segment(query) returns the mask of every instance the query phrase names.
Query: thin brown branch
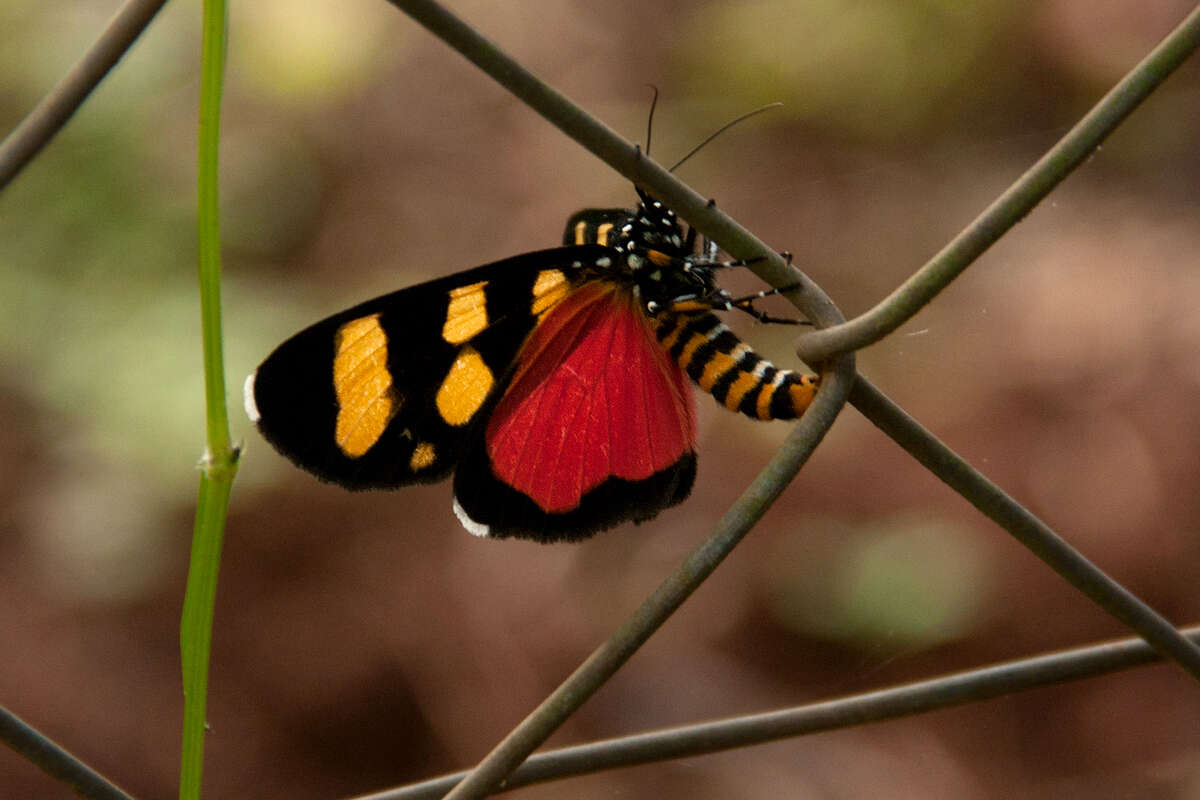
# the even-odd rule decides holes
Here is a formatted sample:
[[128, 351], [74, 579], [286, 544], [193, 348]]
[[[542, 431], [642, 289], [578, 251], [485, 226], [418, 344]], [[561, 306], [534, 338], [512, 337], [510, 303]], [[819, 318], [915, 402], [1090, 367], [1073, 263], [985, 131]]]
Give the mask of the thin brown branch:
[[804, 333], [796, 343], [799, 356], [810, 363], [817, 363], [836, 353], [859, 349], [885, 337], [922, 309], [972, 263], [1039, 204], [1063, 180], [1095, 151], [1126, 117], [1200, 47], [1200, 5], [1088, 112], [1066, 135], [935, 256], [881, 302], [863, 314], [839, 326]]
[[[615, 673], [717, 567], [793, 478], [833, 422], [853, 381], [853, 359], [842, 358], [826, 363], [818, 397], [769, 464], [723, 518], [708, 539], [649, 597], [627, 622], [483, 759], [473, 772], [447, 795], [454, 800], [482, 797], [495, 787]], [[448, 10], [429, 0], [391, 0], [395, 4], [604, 161], [666, 203], [737, 258], [757, 258], [756, 271], [766, 279], [798, 288], [789, 295], [811, 319], [822, 325], [837, 324], [843, 317], [819, 288], [749, 233], [597, 120], [521, 66]]]
[[[535, 754], [507, 779], [504, 791], [535, 783], [649, 763], [713, 753], [868, 723], [900, 718], [1124, 670], [1160, 661], [1162, 657], [1140, 639], [1131, 638], [1030, 657], [908, 684], [770, 712], [747, 715], [604, 740]], [[469, 773], [462, 771], [414, 784], [354, 798], [358, 800], [431, 800], [442, 797]], [[1185, 629], [1184, 634], [1200, 645], [1200, 625]]]
[[0, 190], [4, 189], [71, 118], [93, 90], [116, 64], [163, 6], [167, 0], [127, 0], [110, 21], [101, 35], [67, 74], [35, 107], [0, 145]]
[[875, 387], [860, 376], [851, 393], [850, 400], [854, 407], [935, 475], [983, 513], [1011, 534], [1025, 547], [1098, 605], [1138, 634], [1163, 655], [1179, 664], [1200, 681], [1200, 647], [1181, 634], [1172, 624], [1090, 561], [1049, 527], [932, 434]]
[[[731, 255], [744, 260], [756, 259], [755, 272], [774, 285], [799, 287], [787, 296], [822, 328], [841, 315], [817, 286], [781, 259], [764, 244], [587, 113], [500, 51], [497, 47], [433, 0], [390, 0], [547, 119], [619, 172], [667, 203], [705, 235], [721, 244]], [[829, 424], [840, 405], [840, 398], [820, 395], [841, 391], [841, 380], [825, 370], [823, 388], [813, 409], [806, 415], [772, 465], [747, 492], [706, 543], [653, 595], [623, 628], [595, 652], [577, 671], [508, 735], [448, 797], [457, 800], [482, 797], [501, 782], [574, 711], [655, 631], [740, 539], [755, 518], [756, 496], [768, 502], [778, 494], [818, 441], [824, 428], [808, 429], [816, 413], [830, 416], [819, 425]], [[1159, 626], [1137, 631], [1158, 646], [1174, 637], [1175, 641], [1163, 650], [1190, 668], [1200, 652], [1167, 625], [1165, 633]], [[1105, 607], [1120, 606], [1128, 593], [1118, 587], [1117, 598], [1106, 597]], [[853, 364], [839, 359], [836, 375], [852, 376]], [[1127, 614], [1122, 621], [1137, 619]]]
[[69, 752], [8, 710], [0, 707], [0, 741], [32, 763], [48, 775], [71, 788], [79, 795], [90, 800], [132, 800], [132, 798]]

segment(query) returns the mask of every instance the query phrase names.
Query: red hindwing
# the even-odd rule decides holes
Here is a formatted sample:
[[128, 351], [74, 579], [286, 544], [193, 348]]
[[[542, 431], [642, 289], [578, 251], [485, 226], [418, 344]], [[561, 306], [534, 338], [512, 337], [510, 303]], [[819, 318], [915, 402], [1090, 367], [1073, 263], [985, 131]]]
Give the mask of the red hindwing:
[[696, 426], [692, 395], [684, 373], [659, 343], [630, 291], [617, 285], [600, 281], [585, 284], [556, 305], [529, 337], [518, 358], [518, 368], [486, 425], [485, 443], [495, 478], [532, 499], [545, 513], [560, 513], [575, 510], [588, 492], [612, 478], [635, 483], [671, 467], [693, 452]]

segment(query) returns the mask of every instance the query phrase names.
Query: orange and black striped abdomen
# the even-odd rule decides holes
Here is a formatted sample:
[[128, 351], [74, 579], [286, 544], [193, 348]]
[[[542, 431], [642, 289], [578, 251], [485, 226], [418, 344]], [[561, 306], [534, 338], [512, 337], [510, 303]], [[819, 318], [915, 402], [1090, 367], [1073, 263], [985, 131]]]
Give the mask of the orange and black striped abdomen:
[[711, 312], [688, 314], [669, 312], [658, 315], [653, 321], [658, 340], [694, 382], [727, 408], [759, 420], [792, 419], [801, 415], [812, 402], [819, 383], [818, 376], [778, 368], [756, 353]]

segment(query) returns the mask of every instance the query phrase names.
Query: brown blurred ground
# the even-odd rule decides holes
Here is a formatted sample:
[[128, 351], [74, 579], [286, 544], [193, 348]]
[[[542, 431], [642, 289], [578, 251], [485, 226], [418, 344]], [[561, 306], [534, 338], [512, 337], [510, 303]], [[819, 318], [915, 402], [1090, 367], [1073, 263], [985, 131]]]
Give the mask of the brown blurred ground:
[[[226, 318], [235, 431], [247, 444], [228, 528], [215, 630], [206, 785], [211, 797], [326, 798], [373, 790], [464, 766], [478, 758], [615, 627], [700, 538], [767, 459], [788, 428], [725, 415], [702, 397], [701, 471], [694, 499], [645, 526], [623, 528], [576, 547], [473, 540], [452, 519], [448, 485], [361, 496], [322, 486], [280, 461], [241, 418], [239, 378], [291, 331], [354, 300], [557, 241], [562, 221], [579, 206], [630, 203], [630, 187], [388, 6], [364, 1], [319, 8], [270, 3], [234, 7], [225, 129]], [[0, 701], [143, 798], [174, 794], [181, 709], [177, 631], [202, 435], [192, 229], [197, 9], [171, 7], [72, 125], [0, 201], [0, 640]], [[759, 3], [629, 2], [458, 3], [455, 10], [626, 136], [642, 140], [650, 82], [662, 91], [653, 151], [668, 161], [739, 111], [781, 98], [787, 107], [735, 129], [687, 165], [681, 176], [795, 260], [851, 314], [865, 310], [931, 255], [1036, 158], [1189, 9], [1187, 2]], [[1200, 619], [1200, 316], [1200, 70], [1191, 63], [1052, 197], [906, 328], [861, 355], [863, 373], [1136, 593], [1178, 622]], [[1118, 627], [849, 410], [783, 500], [689, 604], [551, 743], [564, 744], [735, 713], [780, 707], [1122, 634]], [[523, 790], [520, 797], [888, 798], [1200, 798], [1200, 690], [1177, 669], [1159, 666], [897, 722]], [[16, 4], [0, 11], [23, 43], [0, 56], [0, 114], [9, 129], [95, 32], [110, 8]], [[70, 796], [13, 755], [0, 751], [0, 798]], [[785, 362], [791, 330], [742, 326], [745, 337]]]

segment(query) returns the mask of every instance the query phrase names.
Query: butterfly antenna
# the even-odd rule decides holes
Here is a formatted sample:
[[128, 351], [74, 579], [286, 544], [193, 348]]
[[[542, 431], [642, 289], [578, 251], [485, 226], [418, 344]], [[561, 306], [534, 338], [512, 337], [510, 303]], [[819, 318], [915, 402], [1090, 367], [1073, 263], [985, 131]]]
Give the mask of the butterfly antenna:
[[774, 102], [757, 108], [738, 117], [727, 123], [703, 140], [671, 167], [668, 172], [673, 172], [703, 148], [723, 133], [738, 124], [766, 111], [783, 106], [782, 102]]
[[659, 97], [659, 90], [654, 84], [646, 84], [653, 92], [652, 100], [648, 116], [645, 151], [648, 158], [651, 152], [651, 138], [654, 114]]

